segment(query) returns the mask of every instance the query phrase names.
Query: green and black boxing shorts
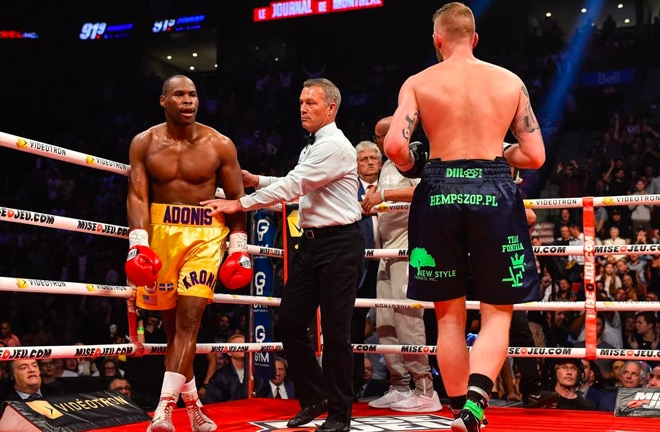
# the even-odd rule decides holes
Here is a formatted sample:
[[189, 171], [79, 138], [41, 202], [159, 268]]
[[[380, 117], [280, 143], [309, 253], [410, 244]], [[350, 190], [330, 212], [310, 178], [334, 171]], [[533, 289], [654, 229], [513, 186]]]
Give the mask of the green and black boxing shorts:
[[409, 280], [407, 296], [412, 299], [426, 301], [445, 301], [465, 296], [468, 286], [468, 274], [473, 276], [476, 299], [489, 304], [516, 304], [540, 299], [539, 280], [528, 229], [522, 197], [511, 176], [511, 168], [502, 156], [493, 160], [465, 160], [443, 161], [439, 159], [431, 159], [424, 169], [421, 182], [416, 188], [412, 201], [409, 220]]

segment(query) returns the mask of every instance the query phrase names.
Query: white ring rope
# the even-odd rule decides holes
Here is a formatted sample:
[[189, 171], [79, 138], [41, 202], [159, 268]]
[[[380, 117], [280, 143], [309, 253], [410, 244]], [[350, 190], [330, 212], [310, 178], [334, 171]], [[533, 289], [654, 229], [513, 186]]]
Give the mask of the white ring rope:
[[129, 165], [71, 150], [34, 140], [29, 139], [6, 133], [0, 132], [0, 146], [46, 157], [79, 165], [115, 173], [127, 176], [130, 168]]
[[[0, 146], [46, 157], [66, 162], [128, 176], [130, 166], [122, 163], [83, 153], [11, 134], [0, 132]], [[593, 197], [593, 207], [606, 206], [655, 204], [660, 206], [660, 195], [626, 195], [618, 196]], [[575, 208], [583, 207], [582, 197], [576, 198], [558, 198], [528, 199], [524, 200], [525, 207], [539, 209]], [[409, 211], [410, 203], [390, 202], [385, 202], [373, 207], [377, 212], [400, 211]], [[216, 196], [224, 197], [219, 187], [216, 191]]]
[[[17, 359], [71, 358], [84, 358], [115, 357], [121, 355], [131, 356], [136, 354], [138, 347], [132, 344], [102, 344], [104, 345], [42, 346], [5, 347], [0, 348], [0, 361], [9, 361]], [[511, 357], [574, 358], [584, 358], [586, 354], [586, 348], [556, 347], [508, 347], [507, 355]], [[242, 344], [212, 343], [202, 343], [196, 345], [196, 354], [243, 352], [283, 351], [283, 346], [281, 342], [270, 342], [268, 343], [246, 343]], [[432, 345], [390, 345], [368, 344], [352, 344], [353, 352], [360, 353], [421, 355], [428, 355], [437, 353], [437, 347]], [[660, 350], [597, 349], [597, 359], [616, 359], [655, 360], [660, 359]], [[144, 350], [142, 354], [147, 355], [162, 355], [167, 353], [167, 344], [143, 344]]]
[[[97, 222], [6, 207], [0, 207], [0, 221], [4, 221], [88, 233], [123, 238], [128, 238], [129, 227], [127, 227]], [[593, 252], [598, 255], [638, 254], [651, 255], [660, 255], [660, 244], [635, 244], [631, 245], [596, 245]], [[544, 256], [584, 255], [584, 246], [567, 246], [545, 245], [532, 247], [536, 256]], [[365, 257], [374, 259], [387, 258], [408, 258], [408, 249], [365, 249]], [[265, 247], [253, 245], [248, 245], [248, 254], [280, 258], [284, 257], [284, 250], [279, 248]]]
[[[128, 298], [132, 295], [132, 289], [126, 286], [95, 284], [24, 278], [0, 277], [0, 291], [53, 294], [77, 295]], [[407, 300], [356, 299], [354, 306], [364, 308], [374, 308], [434, 309], [433, 303]], [[585, 302], [553, 301], [549, 302], [531, 302], [514, 305], [514, 310], [527, 311], [583, 311], [585, 307]], [[259, 305], [276, 307], [280, 305], [281, 298], [226, 294], [214, 294], [213, 303], [252, 305]], [[600, 301], [595, 303], [597, 311], [660, 311], [660, 302], [656, 301], [618, 302]], [[466, 301], [467, 310], [478, 310], [480, 306], [479, 301]]]

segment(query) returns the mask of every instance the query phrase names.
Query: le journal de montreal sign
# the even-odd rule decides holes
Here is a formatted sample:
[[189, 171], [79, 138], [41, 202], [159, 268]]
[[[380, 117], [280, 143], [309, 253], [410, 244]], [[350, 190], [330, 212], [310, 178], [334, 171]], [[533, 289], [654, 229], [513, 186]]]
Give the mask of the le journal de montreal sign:
[[254, 21], [256, 22], [298, 17], [348, 11], [377, 7], [382, 7], [384, 0], [287, 0], [271, 2], [270, 6], [254, 8]]

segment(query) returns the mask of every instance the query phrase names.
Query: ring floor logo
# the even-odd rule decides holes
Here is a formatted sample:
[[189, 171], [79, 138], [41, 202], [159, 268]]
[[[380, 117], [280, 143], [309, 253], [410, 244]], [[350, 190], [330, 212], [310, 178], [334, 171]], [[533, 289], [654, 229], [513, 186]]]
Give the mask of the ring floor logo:
[[[351, 432], [376, 432], [387, 431], [391, 432], [404, 431], [450, 431], [452, 419], [436, 415], [414, 415], [412, 416], [384, 417], [360, 417], [352, 419], [350, 428]], [[260, 428], [253, 432], [284, 431], [291, 431], [299, 429], [291, 429], [287, 428], [287, 420], [279, 420], [281, 421], [251, 422], [249, 423]], [[305, 427], [317, 427], [324, 423], [324, 419], [319, 419], [302, 426]]]

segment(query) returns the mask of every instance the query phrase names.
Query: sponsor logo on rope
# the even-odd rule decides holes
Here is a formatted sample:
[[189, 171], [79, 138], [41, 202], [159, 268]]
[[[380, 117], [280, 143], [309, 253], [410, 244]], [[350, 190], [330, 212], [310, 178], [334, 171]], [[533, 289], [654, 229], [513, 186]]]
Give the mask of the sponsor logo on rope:
[[92, 232], [114, 235], [123, 236], [127, 236], [129, 232], [129, 228], [113, 225], [106, 225], [99, 223], [83, 220], [77, 220], [77, 229]]
[[133, 350], [133, 347], [84, 347], [80, 348], [76, 348], [73, 357], [92, 357], [113, 356], [117, 356], [122, 355], [131, 354]]
[[49, 358], [52, 354], [52, 349], [40, 348], [7, 348], [3, 349], [0, 349], [0, 359], [3, 360], [21, 359], [40, 358]]
[[660, 202], [660, 196], [656, 195], [626, 195], [628, 196], [607, 197], [603, 197], [603, 204], [608, 205], [620, 204], [625, 203], [631, 203], [654, 202]]
[[528, 208], [532, 208], [536, 206], [557, 206], [576, 205], [581, 203], [581, 198], [560, 198], [556, 199], [544, 199], [528, 200], [524, 200], [524, 206]]
[[598, 254], [599, 253], [632, 253], [637, 252], [641, 253], [650, 252], [655, 252], [660, 251], [660, 244], [639, 244], [637, 245], [600, 245], [594, 247], [594, 252]]
[[28, 222], [34, 222], [42, 224], [46, 224], [50, 225], [54, 224], [55, 218], [54, 216], [35, 212], [20, 210], [13, 209], [4, 207], [0, 207], [0, 217], [4, 217], [12, 219], [21, 220]]
[[66, 149], [52, 145], [43, 143], [40, 142], [22, 138], [18, 138], [16, 145], [20, 149], [24, 149], [28, 148], [45, 152], [62, 156], [66, 156]]
[[425, 346], [405, 345], [401, 347], [401, 352], [404, 353], [434, 353], [438, 350], [437, 349], [434, 345], [433, 347]]
[[613, 349], [599, 349], [600, 356], [615, 356], [638, 357], [647, 357], [660, 358], [660, 350], [635, 350]]
[[228, 345], [224, 345], [222, 346], [212, 346], [211, 348], [211, 352], [219, 352], [223, 353], [234, 352], [247, 352], [250, 346], [246, 345], [234, 345], [226, 346]]
[[[411, 431], [415, 432], [434, 431], [450, 431], [453, 419], [432, 414], [426, 414], [424, 415], [396, 416], [366, 417], [356, 417], [351, 419], [351, 425], [350, 429], [353, 431], [376, 432], [392, 432]], [[292, 429], [287, 428], [287, 420], [277, 420], [275, 421], [255, 421], [249, 423], [259, 428], [253, 432], [263, 432], [284, 430], [288, 431]], [[315, 419], [308, 424], [316, 427], [320, 426], [326, 419]]]
[[28, 279], [16, 279], [18, 288], [22, 289], [31, 287], [58, 287], [62, 288], [66, 287], [66, 283], [59, 281], [40, 280]]
[[96, 157], [87, 154], [86, 159], [86, 163], [89, 165], [101, 165], [109, 167], [123, 170], [127, 170], [128, 166], [124, 164], [102, 158]]
[[565, 254], [566, 252], [566, 246], [553, 246], [550, 245], [546, 246], [533, 246], [533, 249], [534, 253], [539, 254], [539, 253], [544, 254], [550, 253]]
[[414, 303], [410, 304], [408, 303], [404, 303], [400, 304], [396, 302], [378, 302], [373, 305], [377, 308], [389, 308], [396, 307], [394, 308], [413, 309], [423, 309], [423, 306], [419, 303]]
[[267, 247], [259, 247], [259, 254], [270, 256], [284, 256], [284, 252], [283, 249], [278, 249]]
[[64, 415], [50, 404], [50, 403], [44, 400], [38, 400], [25, 403], [33, 410], [42, 415], [50, 419], [56, 419]]
[[128, 289], [127, 287], [123, 286], [108, 285], [98, 284], [85, 284], [86, 288], [89, 292], [94, 292], [98, 290], [107, 291], [127, 291]]
[[526, 355], [533, 356], [556, 355], [570, 355], [573, 349], [569, 348], [530, 348], [508, 347], [508, 355]]

